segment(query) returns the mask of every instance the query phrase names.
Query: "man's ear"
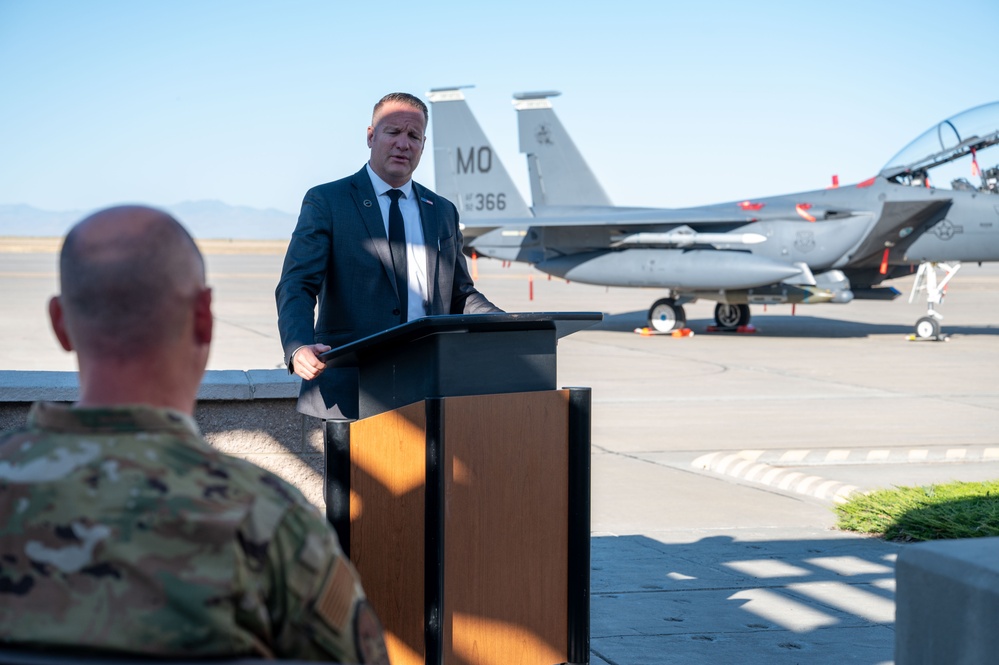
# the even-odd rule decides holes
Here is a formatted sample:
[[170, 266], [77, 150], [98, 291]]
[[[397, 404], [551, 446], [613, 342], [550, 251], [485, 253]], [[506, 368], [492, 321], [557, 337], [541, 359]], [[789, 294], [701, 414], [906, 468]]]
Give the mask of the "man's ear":
[[49, 315], [52, 328], [61, 346], [67, 351], [73, 351], [74, 348], [65, 326], [64, 314], [59, 296], [54, 296], [49, 300], [48, 307]]
[[194, 308], [194, 332], [197, 343], [208, 346], [211, 342], [213, 333], [213, 317], [211, 309], [212, 292], [210, 288], [206, 288], [199, 292], [196, 298]]
[[369, 126], [367, 129], [367, 145], [370, 149], [372, 146], [375, 128], [373, 126]]

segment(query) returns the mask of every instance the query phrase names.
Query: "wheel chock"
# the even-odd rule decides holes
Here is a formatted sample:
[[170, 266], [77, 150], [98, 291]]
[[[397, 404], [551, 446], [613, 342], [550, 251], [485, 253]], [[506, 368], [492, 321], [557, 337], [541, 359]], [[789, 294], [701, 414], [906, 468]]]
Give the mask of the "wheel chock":
[[709, 332], [748, 334], [756, 333], [757, 331], [756, 327], [752, 324], [735, 327], [727, 327], [711, 325], [707, 326], [706, 331]]
[[684, 328], [667, 332], [660, 332], [648, 327], [643, 327], [634, 329], [634, 333], [644, 336], [660, 336], [683, 337], [691, 337], [695, 335], [691, 328]]
[[906, 341], [917, 341], [921, 342], [925, 341], [936, 342], [950, 342], [950, 336], [946, 334], [937, 335], [937, 336], [924, 337], [920, 337], [914, 334], [910, 334], [906, 336]]

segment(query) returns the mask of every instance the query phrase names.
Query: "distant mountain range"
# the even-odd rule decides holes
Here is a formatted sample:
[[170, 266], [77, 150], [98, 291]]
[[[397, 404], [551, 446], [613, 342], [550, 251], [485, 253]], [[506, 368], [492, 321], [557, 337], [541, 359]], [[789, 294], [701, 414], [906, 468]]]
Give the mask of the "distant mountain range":
[[[232, 206], [216, 200], [203, 200], [162, 207], [180, 221], [196, 239], [289, 239], [297, 221], [295, 216], [275, 209], [258, 209], [242, 206]], [[73, 224], [83, 218], [89, 211], [45, 211], [25, 205], [0, 205], [0, 236], [62, 237]]]

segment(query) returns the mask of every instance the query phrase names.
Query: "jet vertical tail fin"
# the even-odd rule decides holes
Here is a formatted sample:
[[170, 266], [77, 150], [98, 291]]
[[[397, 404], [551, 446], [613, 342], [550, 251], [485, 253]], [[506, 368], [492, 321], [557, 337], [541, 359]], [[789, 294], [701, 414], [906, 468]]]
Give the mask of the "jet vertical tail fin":
[[515, 94], [513, 103], [517, 111], [520, 140], [520, 151], [527, 156], [532, 193], [533, 206], [612, 206], [610, 200], [556, 115], [548, 98], [558, 96], [560, 92], [546, 91]]
[[454, 202], [464, 219], [477, 219], [531, 217], [532, 213], [501, 162], [471, 111], [459, 87], [433, 89], [427, 94], [433, 108], [432, 113], [435, 168], [435, 189], [437, 193]]

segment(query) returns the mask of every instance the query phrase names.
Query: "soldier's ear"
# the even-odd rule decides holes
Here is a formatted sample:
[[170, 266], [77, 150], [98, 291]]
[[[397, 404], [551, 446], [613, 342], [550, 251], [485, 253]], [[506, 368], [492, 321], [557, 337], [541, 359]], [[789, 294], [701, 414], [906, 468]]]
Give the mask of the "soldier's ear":
[[213, 332], [213, 317], [211, 309], [212, 292], [211, 288], [204, 288], [196, 297], [194, 308], [194, 332], [196, 341], [202, 345], [207, 345], [211, 343]]
[[53, 331], [61, 346], [67, 351], [74, 351], [73, 345], [66, 328], [64, 314], [59, 296], [53, 296], [48, 303], [49, 316]]

